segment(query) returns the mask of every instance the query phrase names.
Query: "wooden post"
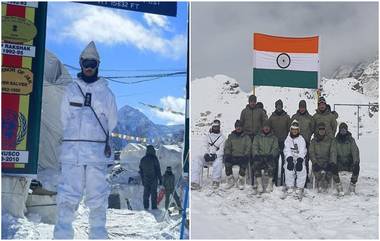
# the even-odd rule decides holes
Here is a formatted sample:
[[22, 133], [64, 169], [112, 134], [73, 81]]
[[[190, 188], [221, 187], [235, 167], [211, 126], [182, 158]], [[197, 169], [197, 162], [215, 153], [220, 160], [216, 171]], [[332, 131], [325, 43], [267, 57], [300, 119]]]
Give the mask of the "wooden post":
[[255, 86], [253, 84], [253, 90], [252, 94], [255, 95]]

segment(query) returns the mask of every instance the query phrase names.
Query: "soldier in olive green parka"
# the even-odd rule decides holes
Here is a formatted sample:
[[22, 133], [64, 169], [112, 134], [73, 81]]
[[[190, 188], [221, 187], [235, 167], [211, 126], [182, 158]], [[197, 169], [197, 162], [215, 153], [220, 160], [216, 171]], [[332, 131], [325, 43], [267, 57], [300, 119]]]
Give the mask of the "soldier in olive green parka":
[[326, 135], [330, 136], [330, 137], [334, 138], [337, 128], [337, 116], [330, 111], [327, 107], [326, 101], [324, 97], [320, 97], [318, 101], [318, 108], [313, 116], [314, 122], [314, 135], [316, 135], [318, 131], [316, 124], [319, 123], [323, 122], [325, 125], [326, 131]]
[[347, 171], [352, 172], [351, 180], [349, 188], [350, 193], [355, 193], [355, 189], [359, 174], [360, 168], [360, 161], [359, 150], [354, 139], [351, 134], [348, 130], [348, 125], [342, 122], [339, 126], [339, 131], [335, 138], [336, 142], [337, 152], [337, 159], [338, 171]]
[[278, 157], [280, 156], [281, 156], [281, 179], [279, 183], [277, 179], [278, 171], [278, 165], [275, 165], [274, 175], [273, 177], [275, 181], [276, 186], [282, 185], [284, 180], [284, 172], [283, 165], [285, 160], [283, 151], [284, 147], [284, 143], [289, 131], [290, 126], [291, 124], [289, 115], [283, 110], [283, 103], [281, 99], [280, 99], [275, 102], [275, 110], [272, 114], [269, 119], [269, 124], [272, 131], [275, 136], [277, 137], [278, 141], [279, 152], [278, 154], [279, 156], [274, 159], [278, 161]]
[[311, 141], [309, 150], [310, 154], [310, 158], [312, 162], [313, 173], [316, 179], [317, 188], [319, 192], [323, 191], [327, 192], [328, 185], [331, 177], [335, 180], [337, 190], [339, 195], [344, 195], [342, 184], [340, 182], [337, 163], [337, 154], [335, 138], [333, 138], [326, 134], [326, 129], [325, 124], [322, 122], [317, 124], [318, 132]]
[[223, 158], [225, 165], [225, 171], [227, 178], [227, 188], [231, 188], [235, 183], [232, 168], [235, 164], [240, 166], [238, 182], [239, 189], [244, 190], [246, 169], [250, 160], [251, 154], [251, 141], [248, 135], [243, 132], [241, 123], [238, 119], [235, 123], [235, 130], [230, 134], [227, 139], [224, 146], [224, 154]]
[[256, 136], [252, 144], [253, 167], [251, 173], [253, 173], [255, 177], [255, 181], [253, 187], [255, 193], [262, 193], [264, 189], [263, 187], [262, 174], [262, 170], [264, 170], [264, 175], [268, 176], [268, 184], [265, 191], [269, 192], [273, 191], [273, 179], [275, 167], [277, 166], [277, 162], [275, 161], [278, 156], [279, 150], [278, 143], [278, 139], [271, 130], [270, 126], [269, 121], [265, 121], [263, 125], [262, 132]]
[[256, 105], [256, 101], [257, 99], [255, 95], [251, 95], [249, 98], [249, 103], [242, 111], [240, 116], [240, 120], [242, 127], [244, 133], [248, 135], [251, 139], [252, 142], [254, 137], [254, 136], [258, 134], [260, 131], [262, 127], [263, 122], [268, 118], [265, 112], [262, 108], [258, 108]]

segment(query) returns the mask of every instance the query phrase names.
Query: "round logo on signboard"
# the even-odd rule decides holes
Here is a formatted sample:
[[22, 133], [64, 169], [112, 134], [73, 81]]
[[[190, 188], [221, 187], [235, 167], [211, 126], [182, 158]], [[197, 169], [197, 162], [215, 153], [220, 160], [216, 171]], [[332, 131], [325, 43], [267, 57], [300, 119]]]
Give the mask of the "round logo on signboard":
[[289, 67], [290, 63], [291, 63], [291, 59], [289, 55], [286, 53], [282, 53], [277, 56], [277, 64], [280, 68], [284, 69], [288, 67]]
[[3, 40], [15, 43], [24, 43], [30, 41], [34, 39], [37, 33], [37, 29], [33, 22], [27, 19], [14, 16], [2, 16], [2, 40]]

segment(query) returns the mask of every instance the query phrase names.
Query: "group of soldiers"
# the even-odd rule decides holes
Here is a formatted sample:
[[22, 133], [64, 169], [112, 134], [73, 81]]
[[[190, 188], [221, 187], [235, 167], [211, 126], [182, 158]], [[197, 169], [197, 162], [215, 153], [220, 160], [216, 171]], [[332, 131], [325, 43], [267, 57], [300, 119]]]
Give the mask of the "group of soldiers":
[[[309, 179], [311, 172], [315, 178], [315, 186], [319, 192], [327, 192], [329, 183], [332, 178], [336, 185], [338, 195], [344, 195], [343, 187], [339, 177], [339, 171], [345, 171], [352, 172], [349, 188], [349, 193], [354, 193], [359, 174], [360, 166], [359, 150], [345, 122], [341, 122], [338, 128], [337, 122], [338, 114], [330, 108], [323, 96], [318, 99], [318, 107], [313, 117], [309, 114], [305, 100], [300, 100], [297, 112], [291, 117], [284, 111], [282, 100], [276, 100], [275, 105], [275, 110], [269, 118], [261, 102], [257, 102], [256, 95], [251, 95], [248, 100], [248, 104], [241, 112], [240, 119], [235, 122], [235, 130], [230, 133], [226, 140], [221, 131], [221, 124], [219, 120], [214, 120], [210, 130], [205, 136], [202, 154], [192, 158], [191, 168], [191, 189], [196, 190], [201, 188], [201, 174], [204, 166], [212, 166], [212, 188], [219, 189], [224, 163], [226, 178], [226, 188], [231, 188], [236, 185], [241, 191], [245, 188], [247, 168], [250, 168], [252, 185], [254, 194], [273, 191], [273, 183], [277, 186], [283, 186], [284, 195], [288, 195], [294, 192], [298, 197], [302, 199], [304, 189], [310, 181]], [[238, 179], [234, 178], [232, 168], [235, 164], [239, 166]], [[278, 178], [278, 163], [281, 159], [281, 178]], [[309, 168], [309, 159], [312, 164]]]

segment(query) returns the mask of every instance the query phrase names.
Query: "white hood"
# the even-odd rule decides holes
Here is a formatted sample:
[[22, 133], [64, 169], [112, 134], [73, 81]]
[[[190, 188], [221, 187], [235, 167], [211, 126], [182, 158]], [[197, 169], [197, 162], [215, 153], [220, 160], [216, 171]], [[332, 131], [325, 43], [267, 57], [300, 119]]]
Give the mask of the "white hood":
[[80, 56], [80, 59], [94, 59], [98, 61], [100, 61], [100, 58], [94, 42], [92, 41], [91, 41], [82, 52]]

